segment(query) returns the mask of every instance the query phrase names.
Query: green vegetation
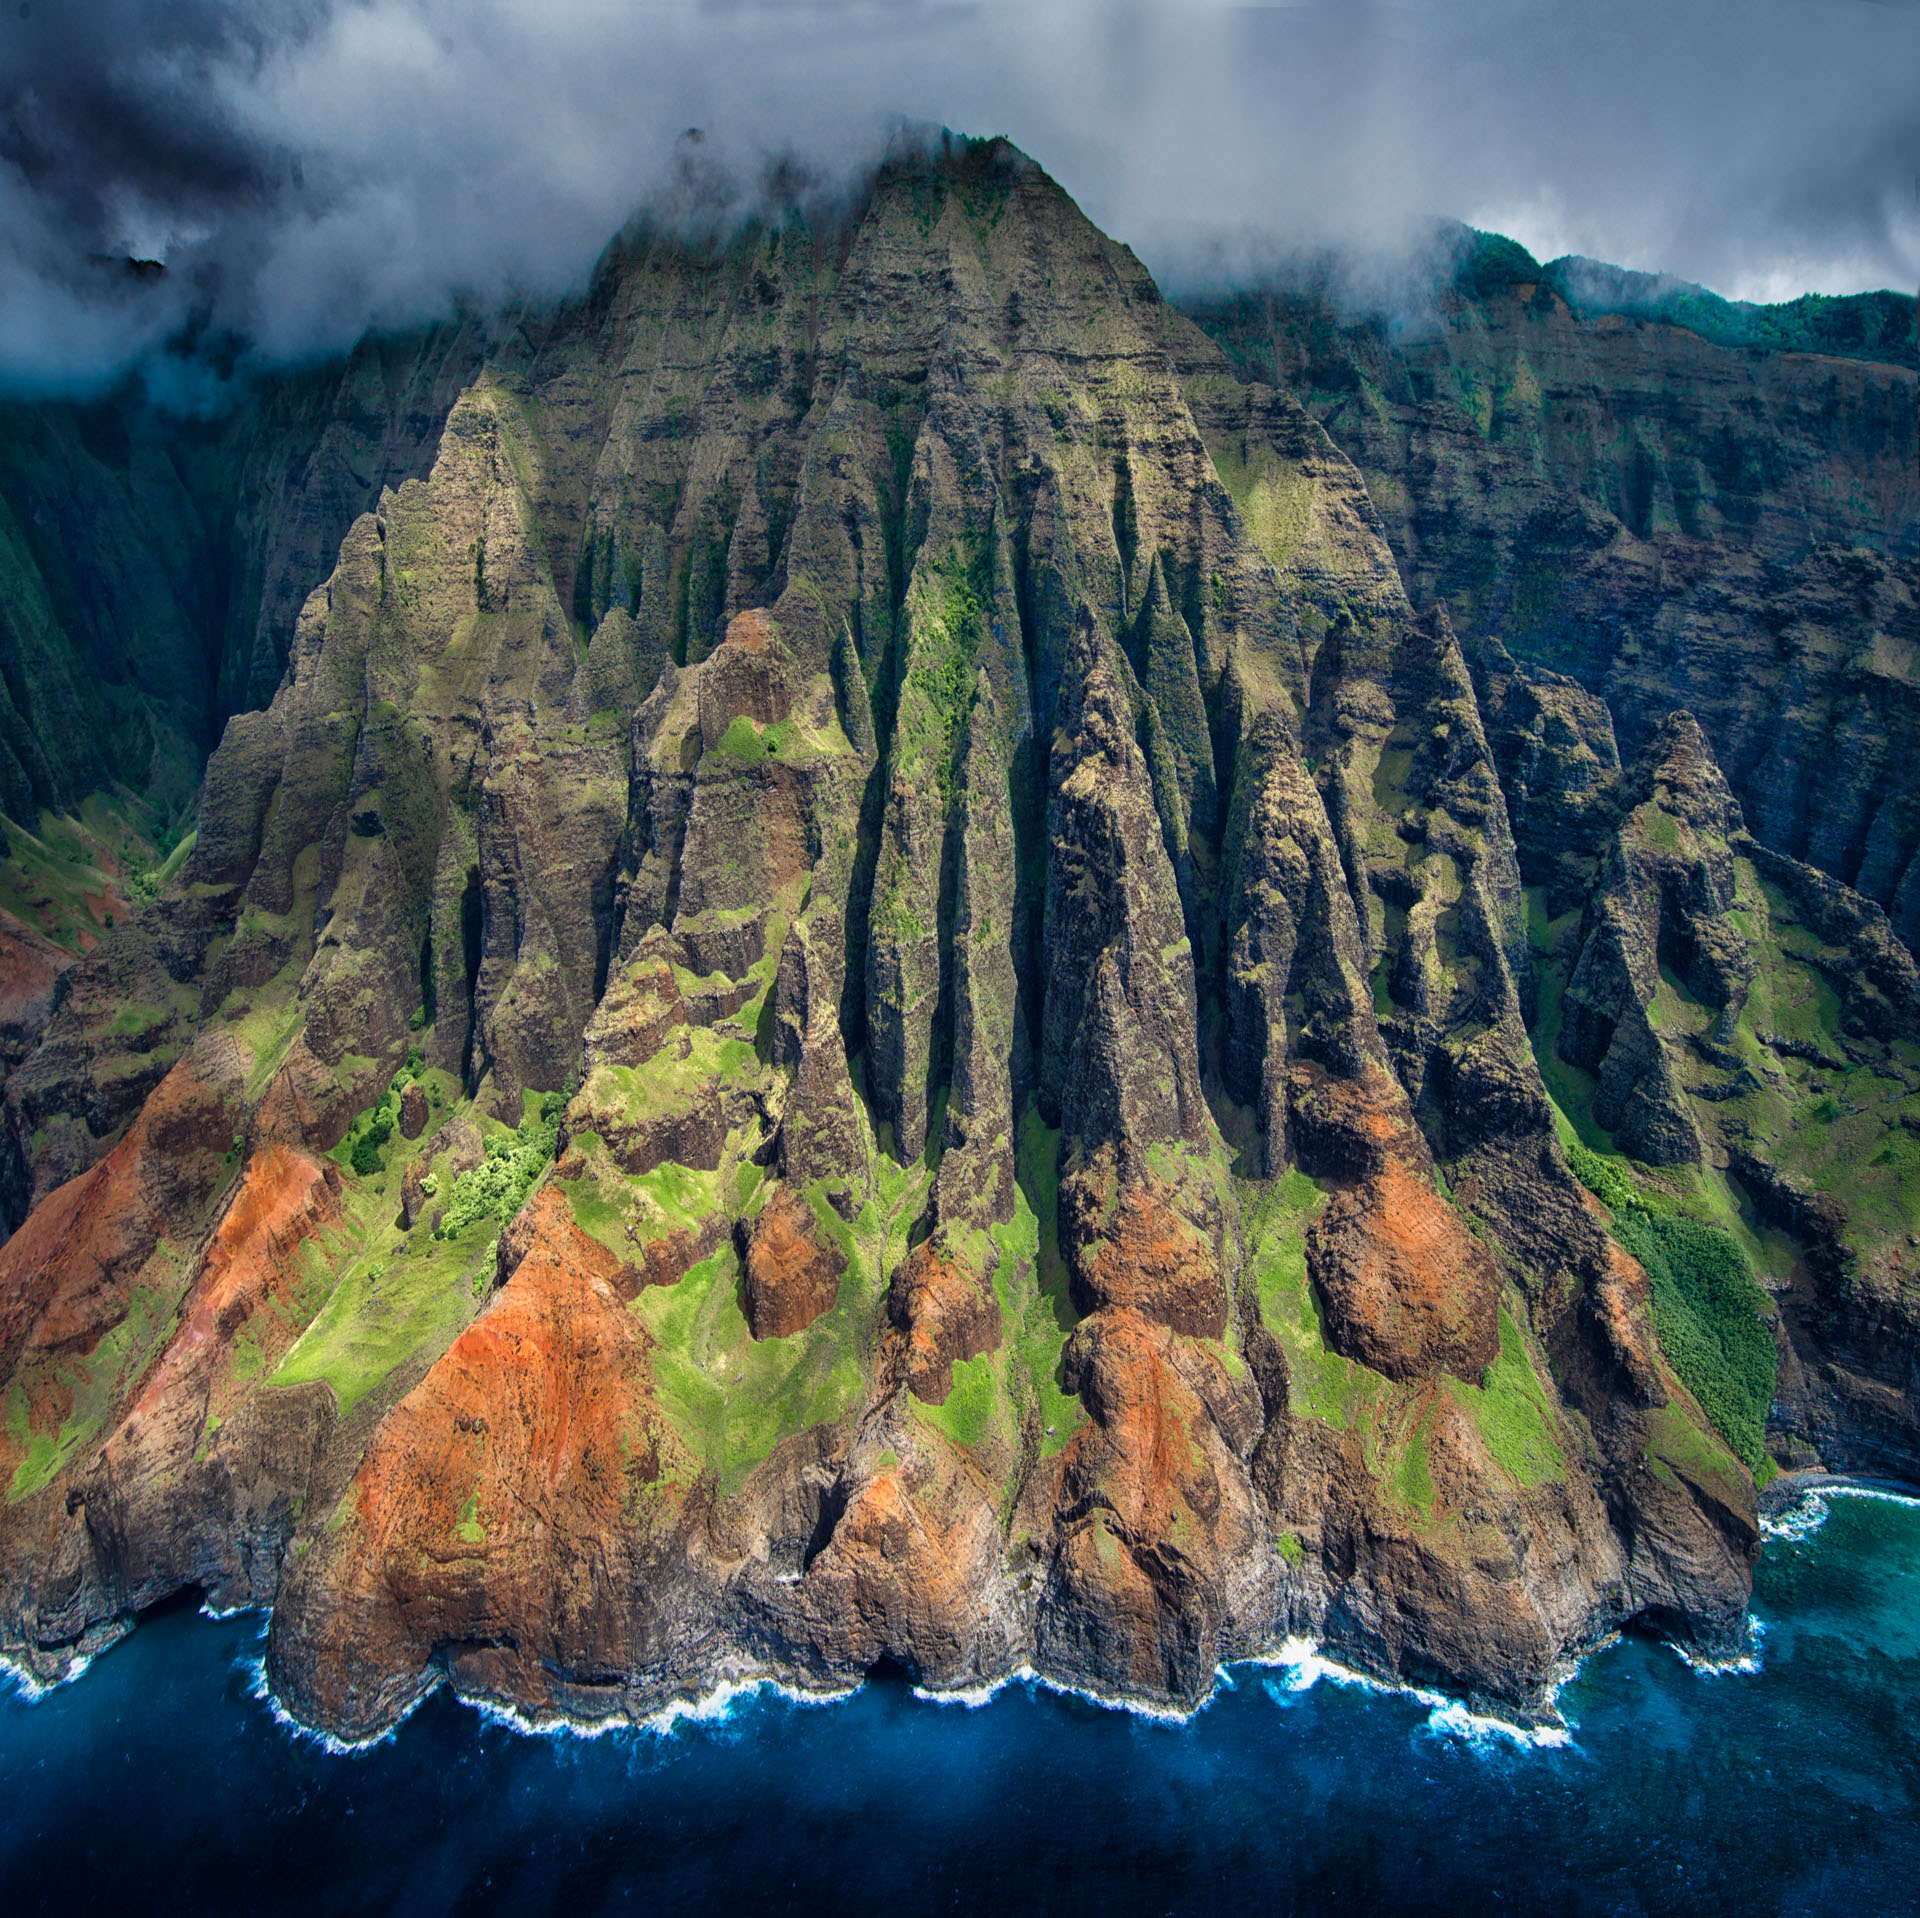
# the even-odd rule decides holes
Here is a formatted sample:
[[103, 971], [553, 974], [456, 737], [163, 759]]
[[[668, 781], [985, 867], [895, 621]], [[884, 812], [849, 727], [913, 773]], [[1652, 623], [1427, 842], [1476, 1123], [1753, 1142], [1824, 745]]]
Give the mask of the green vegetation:
[[[297, 1256], [314, 1291], [297, 1337], [265, 1384], [278, 1389], [321, 1379], [332, 1386], [344, 1417], [417, 1354], [437, 1355], [469, 1320], [495, 1280], [497, 1236], [552, 1157], [561, 1102], [558, 1095], [526, 1095], [518, 1130], [485, 1120], [487, 1158], [454, 1183], [438, 1231], [403, 1229], [387, 1188], [391, 1174], [423, 1151], [428, 1141], [409, 1142], [396, 1133], [401, 1091], [416, 1078], [427, 1088], [430, 1103], [445, 1103], [449, 1083], [443, 1073], [425, 1071], [413, 1053], [380, 1100], [360, 1116], [333, 1155], [355, 1173], [343, 1195], [344, 1221], [301, 1247]], [[445, 1177], [428, 1169], [422, 1188], [434, 1191]], [[377, 1165], [382, 1146], [388, 1148], [384, 1170]], [[361, 1171], [371, 1155], [377, 1171]]]
[[362, 1177], [375, 1177], [384, 1171], [384, 1163], [380, 1150], [392, 1135], [391, 1119], [382, 1111], [353, 1140], [349, 1155], [349, 1162], [355, 1174]]
[[1576, 1146], [1568, 1151], [1569, 1166], [1612, 1214], [1615, 1237], [1646, 1269], [1650, 1281], [1652, 1318], [1661, 1349], [1713, 1425], [1750, 1472], [1760, 1470], [1764, 1457], [1764, 1428], [1776, 1381], [1777, 1355], [1771, 1332], [1763, 1317], [1772, 1307], [1739, 1243], [1728, 1231], [1678, 1211], [1673, 1198], [1634, 1179], [1624, 1163]]
[[1618, 1215], [1643, 1202], [1637, 1188], [1619, 1160], [1610, 1158], [1577, 1142], [1566, 1145], [1565, 1154], [1569, 1167], [1580, 1181], [1612, 1212]]
[[652, 1117], [688, 1111], [719, 1078], [752, 1082], [760, 1066], [755, 1044], [742, 1039], [722, 1036], [714, 1027], [680, 1027], [655, 1055], [638, 1067], [596, 1065], [585, 1087], [588, 1103], [599, 1113]]
[[[1249, 1259], [1263, 1322], [1279, 1341], [1287, 1360], [1291, 1411], [1363, 1434], [1368, 1465], [1404, 1504], [1423, 1514], [1432, 1514], [1434, 1498], [1426, 1435], [1432, 1411], [1413, 1393], [1329, 1347], [1306, 1268], [1305, 1232], [1326, 1201], [1321, 1187], [1295, 1168], [1266, 1188], [1243, 1187]], [[1478, 1385], [1447, 1375], [1442, 1387], [1470, 1418], [1495, 1463], [1524, 1489], [1566, 1477], [1566, 1458], [1556, 1436], [1552, 1404], [1515, 1316], [1501, 1305], [1499, 1353]]]
[[73, 814], [43, 812], [34, 830], [11, 817], [0, 818], [0, 908], [70, 951], [85, 951], [141, 901], [154, 897], [191, 850], [192, 836], [176, 841], [179, 828], [167, 825], [159, 808], [122, 788], [114, 793], [92, 793]]
[[783, 1438], [816, 1424], [834, 1422], [858, 1406], [864, 1387], [864, 1348], [881, 1292], [876, 1275], [865, 1259], [851, 1259], [835, 1305], [803, 1332], [792, 1337], [754, 1341], [742, 1308], [738, 1263], [731, 1245], [725, 1245], [670, 1287], [648, 1287], [631, 1307], [656, 1339], [653, 1363], [655, 1386], [663, 1412], [703, 1466], [715, 1473], [724, 1492], [733, 1493]]
[[164, 1007], [141, 1002], [130, 1002], [117, 1009], [108, 1029], [118, 1036], [135, 1036], [163, 1024], [169, 1015]]
[[[835, 1304], [800, 1334], [754, 1341], [744, 1312], [738, 1260], [730, 1243], [691, 1268], [676, 1285], [644, 1288], [630, 1307], [654, 1335], [654, 1383], [662, 1410], [701, 1468], [714, 1472], [724, 1493], [733, 1493], [782, 1440], [813, 1425], [838, 1421], [859, 1406], [887, 1277], [907, 1253], [910, 1228], [923, 1211], [938, 1149], [931, 1145], [925, 1156], [903, 1167], [882, 1154], [876, 1163], [876, 1190], [850, 1226], [837, 1214], [819, 1183], [805, 1191], [818, 1240], [837, 1249], [846, 1261]], [[563, 1185], [584, 1228], [626, 1255], [625, 1222], [636, 1212], [659, 1229], [703, 1226], [729, 1190], [748, 1208], [759, 1190], [757, 1168], [727, 1161], [713, 1174], [665, 1165], [639, 1179], [618, 1173], [591, 1132], [576, 1136], [589, 1176]], [[754, 1048], [701, 1032], [690, 1042], [753, 1060]]]
[[939, 559], [924, 551], [916, 564], [904, 608], [908, 624], [906, 659], [895, 721], [895, 766], [920, 778], [931, 773], [946, 807], [950, 802], [974, 684], [974, 659], [985, 631], [986, 609], [992, 598], [990, 553], [966, 553], [957, 544]]
[[984, 1354], [953, 1365], [951, 1390], [943, 1404], [934, 1406], [912, 1399], [912, 1410], [918, 1418], [941, 1431], [954, 1444], [968, 1448], [978, 1447], [988, 1436], [1000, 1396], [995, 1354]]
[[1910, 365], [1914, 349], [1916, 303], [1910, 293], [1887, 291], [1842, 295], [1808, 294], [1787, 302], [1767, 304], [1728, 300], [1699, 285], [1570, 255], [1541, 264], [1520, 244], [1502, 235], [1464, 226], [1453, 270], [1454, 287], [1471, 299], [1484, 299], [1507, 287], [1547, 284], [1583, 317], [1616, 314], [1684, 327], [1716, 345], [1750, 350], [1802, 352]]
[[[387, 1250], [391, 1233], [357, 1224], [305, 1244], [298, 1255], [317, 1281], [332, 1281], [327, 1300], [266, 1383], [276, 1389], [322, 1379], [334, 1389], [343, 1417], [416, 1353], [442, 1351], [471, 1315], [478, 1277], [481, 1292], [494, 1271], [493, 1236], [484, 1226], [452, 1243], [438, 1243], [422, 1231], [400, 1257]], [[388, 1254], [383, 1259], [368, 1256], [375, 1249]]]
[[456, 1240], [482, 1220], [504, 1226], [519, 1210], [554, 1154], [560, 1117], [566, 1103], [562, 1094], [524, 1095], [522, 1120], [515, 1131], [488, 1123], [483, 1161], [455, 1179], [436, 1238]]
[[641, 1177], [625, 1174], [615, 1165], [598, 1135], [590, 1132], [574, 1136], [570, 1150], [583, 1161], [579, 1178], [558, 1181], [558, 1189], [568, 1198], [577, 1225], [624, 1260], [633, 1255], [634, 1243], [627, 1235], [631, 1224], [641, 1244], [682, 1229], [697, 1235], [720, 1207], [720, 1174], [666, 1162]]
[[463, 1542], [476, 1545], [484, 1543], [486, 1536], [485, 1528], [479, 1516], [479, 1489], [477, 1484], [458, 1514], [457, 1534]]
[[1920, 1231], [1920, 1139], [1911, 1127], [1920, 1122], [1920, 1049], [1902, 1040], [1886, 1046], [1851, 1031], [1833, 979], [1849, 975], [1847, 949], [1826, 944], [1799, 916], [1792, 902], [1745, 858], [1737, 858], [1734, 922], [1747, 941], [1756, 970], [1733, 1042], [1748, 1070], [1746, 1087], [1718, 1108], [1723, 1118], [1742, 1127], [1758, 1151], [1804, 1186], [1832, 1196], [1845, 1212], [1844, 1240], [1858, 1253], [1869, 1253], [1875, 1242]]
[[1020, 1396], [1031, 1393], [1041, 1424], [1040, 1456], [1049, 1457], [1063, 1447], [1088, 1416], [1079, 1398], [1066, 1390], [1061, 1375], [1066, 1342], [1079, 1318], [1070, 1300], [1068, 1273], [1058, 1238], [1058, 1177], [1059, 1131], [1046, 1127], [1031, 1099], [1021, 1119], [1016, 1140], [1015, 1216], [1009, 1224], [993, 1229], [992, 1239], [1000, 1254], [994, 1277], [1013, 1389]]
[[1750, 1471], [1757, 1471], [1764, 1456], [1764, 1427], [1776, 1380], [1777, 1356], [1772, 1334], [1759, 1315], [1771, 1305], [1731, 1236], [1693, 1220], [1636, 1210], [1615, 1221], [1616, 1236], [1647, 1270], [1652, 1286], [1652, 1317], [1661, 1348], [1714, 1426]]
[[1431, 1516], [1436, 1501], [1430, 1466], [1427, 1435], [1431, 1411], [1422, 1412], [1406, 1439], [1391, 1477], [1392, 1488], [1399, 1500], [1425, 1516]]
[[1655, 1474], [1670, 1477], [1674, 1471], [1709, 1490], [1729, 1506], [1738, 1507], [1747, 1496], [1748, 1471], [1722, 1443], [1711, 1427], [1698, 1424], [1677, 1400], [1655, 1411], [1650, 1417], [1649, 1462]]
[[1325, 1193], [1316, 1182], [1294, 1167], [1268, 1187], [1243, 1186], [1242, 1200], [1248, 1258], [1263, 1322], [1279, 1341], [1288, 1361], [1290, 1406], [1294, 1413], [1353, 1430], [1385, 1406], [1392, 1389], [1382, 1376], [1329, 1348], [1306, 1266], [1306, 1231], [1325, 1204]]
[[717, 750], [750, 764], [785, 756], [791, 749], [799, 736], [799, 728], [791, 718], [762, 725], [744, 713], [733, 718], [718, 744]]
[[[177, 839], [170, 850], [165, 852], [158, 865], [132, 875], [130, 884], [134, 896], [142, 901], [150, 901], [159, 897], [191, 854], [197, 842], [197, 828], [193, 828]], [[163, 849], [173, 834], [162, 833], [157, 850]]]
[[1444, 1383], [1449, 1394], [1467, 1411], [1494, 1461], [1522, 1486], [1530, 1488], [1546, 1481], [1563, 1482], [1566, 1474], [1566, 1458], [1556, 1438], [1552, 1408], [1546, 1390], [1528, 1352], [1520, 1326], [1503, 1304], [1499, 1312], [1500, 1351], [1479, 1387], [1448, 1376]]

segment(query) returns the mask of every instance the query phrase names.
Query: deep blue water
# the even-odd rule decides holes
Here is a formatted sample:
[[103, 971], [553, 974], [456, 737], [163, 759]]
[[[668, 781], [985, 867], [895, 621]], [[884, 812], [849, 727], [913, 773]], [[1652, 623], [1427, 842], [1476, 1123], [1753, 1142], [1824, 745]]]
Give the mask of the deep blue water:
[[1459, 1730], [1427, 1703], [1293, 1670], [1243, 1667], [1195, 1721], [1175, 1727], [1018, 1684], [978, 1709], [929, 1703], [890, 1683], [822, 1707], [759, 1692], [708, 1720], [599, 1737], [525, 1736], [438, 1693], [383, 1745], [343, 1756], [285, 1728], [256, 1693], [259, 1619], [210, 1620], [183, 1607], [153, 1618], [75, 1683], [36, 1700], [0, 1698], [0, 1912], [347, 1910], [786, 1910], [1207, 1911], [1234, 1901], [1259, 1911], [1833, 1912], [1860, 1914], [1920, 1909], [1920, 1505], [1834, 1496], [1817, 1531], [1770, 1541], [1758, 1581], [1759, 1669], [1708, 1676], [1657, 1644], [1631, 1638], [1593, 1657], [1561, 1696], [1572, 1736], [1557, 1750]]

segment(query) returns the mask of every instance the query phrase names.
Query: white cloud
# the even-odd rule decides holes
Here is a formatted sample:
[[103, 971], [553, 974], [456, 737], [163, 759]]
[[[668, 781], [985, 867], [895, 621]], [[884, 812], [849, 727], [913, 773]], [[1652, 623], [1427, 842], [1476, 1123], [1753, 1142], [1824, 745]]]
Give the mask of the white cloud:
[[[0, 370], [42, 377], [135, 352], [197, 302], [273, 356], [344, 346], [361, 328], [432, 317], [461, 295], [488, 300], [579, 286], [603, 243], [639, 202], [673, 193], [677, 135], [694, 123], [708, 129], [707, 164], [749, 191], [768, 157], [795, 152], [828, 178], [851, 176], [901, 117], [1012, 136], [1155, 269], [1178, 279], [1290, 248], [1338, 245], [1386, 259], [1438, 215], [1503, 227], [1539, 253], [1574, 251], [1751, 295], [1915, 284], [1920, 264], [1920, 8], [1849, 0], [1599, 0], [1577, 9], [1538, 0], [1303, 0], [1284, 6], [1099, 0], [288, 0], [263, 9], [234, 0], [96, 0], [25, 27], [11, 95], [0, 82], [0, 163], [14, 163], [14, 191], [0, 195], [0, 236], [20, 271], [0, 320]], [[86, 251], [148, 247], [168, 258], [167, 286], [102, 304]]]

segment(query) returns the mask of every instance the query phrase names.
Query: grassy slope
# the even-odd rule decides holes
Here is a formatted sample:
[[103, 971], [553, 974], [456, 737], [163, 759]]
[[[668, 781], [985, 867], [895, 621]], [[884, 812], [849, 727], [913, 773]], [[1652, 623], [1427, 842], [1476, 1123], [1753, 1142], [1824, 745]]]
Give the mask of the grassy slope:
[[[380, 1153], [381, 1170], [368, 1176], [353, 1173], [353, 1148], [379, 1114], [397, 1118], [399, 1090], [408, 1074], [404, 1068], [380, 1103], [360, 1116], [332, 1156], [343, 1169], [343, 1225], [303, 1246], [301, 1258], [329, 1282], [324, 1302], [266, 1383], [279, 1388], [318, 1379], [330, 1384], [345, 1415], [418, 1352], [444, 1350], [477, 1309], [494, 1281], [496, 1237], [504, 1221], [498, 1211], [474, 1214], [456, 1233], [436, 1238], [428, 1215], [409, 1234], [399, 1223], [400, 1186], [405, 1167], [429, 1146], [441, 1119], [457, 1109], [457, 1085], [444, 1073], [422, 1073], [431, 1109], [428, 1127], [418, 1142], [405, 1141], [395, 1125]], [[461, 1188], [436, 1161], [445, 1210]], [[481, 1125], [491, 1142], [518, 1136], [488, 1120]]]
[[89, 794], [76, 816], [44, 812], [34, 830], [10, 818], [0, 819], [0, 839], [7, 849], [0, 859], [0, 908], [71, 952], [90, 950], [102, 934], [126, 919], [141, 901], [155, 897], [190, 852], [194, 835], [170, 829], [160, 812], [131, 792]]
[[[1250, 1264], [1263, 1323], [1278, 1340], [1287, 1359], [1292, 1413], [1360, 1433], [1368, 1469], [1399, 1504], [1420, 1521], [1433, 1518], [1436, 1501], [1426, 1452], [1432, 1388], [1400, 1385], [1329, 1348], [1306, 1266], [1306, 1232], [1325, 1204], [1325, 1191], [1295, 1169], [1265, 1188], [1243, 1188]], [[1517, 1320], [1503, 1304], [1500, 1313], [1500, 1353], [1479, 1382], [1445, 1377], [1441, 1386], [1467, 1414], [1497, 1467], [1522, 1489], [1565, 1477], [1566, 1461], [1555, 1434], [1551, 1397]]]

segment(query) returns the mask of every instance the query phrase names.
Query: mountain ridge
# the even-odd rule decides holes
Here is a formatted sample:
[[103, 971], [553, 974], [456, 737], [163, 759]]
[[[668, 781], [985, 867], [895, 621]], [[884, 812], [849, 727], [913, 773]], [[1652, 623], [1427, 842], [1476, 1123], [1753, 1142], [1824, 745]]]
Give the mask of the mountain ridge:
[[1738, 1641], [1757, 1538], [1755, 1364], [1739, 1329], [1775, 1309], [1793, 1416], [1769, 1428], [1785, 1459], [1910, 1456], [1913, 1400], [1877, 1376], [1914, 1349], [1903, 1253], [1920, 984], [1878, 906], [1750, 837], [1698, 723], [1676, 713], [1622, 760], [1605, 700], [1410, 597], [1370, 475], [1285, 391], [1253, 383], [1022, 155], [982, 142], [885, 169], [844, 229], [775, 228], [714, 255], [642, 238], [612, 257], [590, 301], [502, 335], [451, 404], [431, 461], [354, 520], [303, 606], [271, 705], [232, 717], [208, 765], [195, 842], [159, 897], [73, 968], [5, 1096], [25, 1221], [1, 1250], [0, 1644], [53, 1675], [177, 1588], [273, 1607], [268, 1669], [296, 1713], [348, 1736], [375, 1732], [441, 1679], [536, 1715], [634, 1713], [726, 1675], [835, 1686], [886, 1660], [950, 1689], [1033, 1668], [1092, 1689], [1190, 1705], [1221, 1662], [1307, 1631], [1372, 1669], [1538, 1713], [1566, 1656], [1634, 1619], [1718, 1650]]

